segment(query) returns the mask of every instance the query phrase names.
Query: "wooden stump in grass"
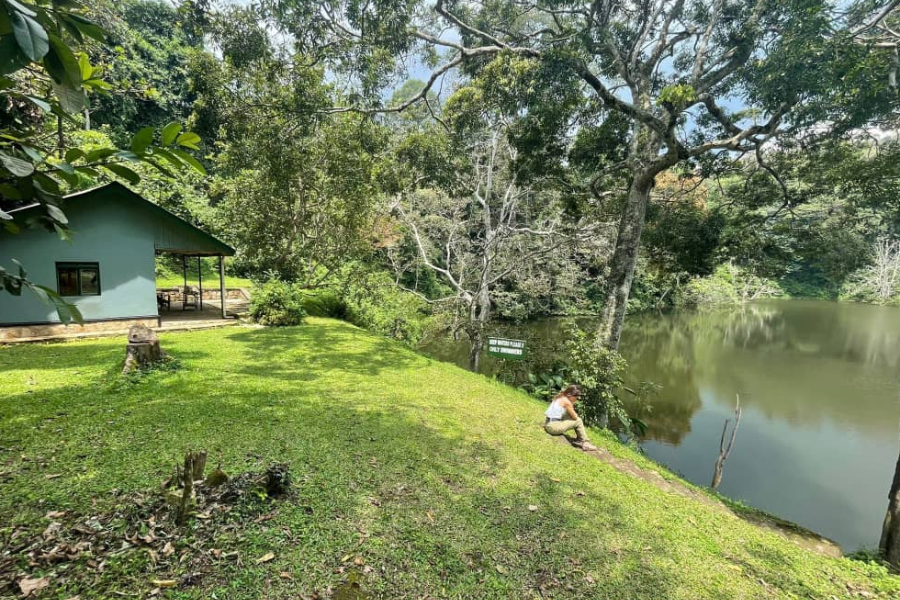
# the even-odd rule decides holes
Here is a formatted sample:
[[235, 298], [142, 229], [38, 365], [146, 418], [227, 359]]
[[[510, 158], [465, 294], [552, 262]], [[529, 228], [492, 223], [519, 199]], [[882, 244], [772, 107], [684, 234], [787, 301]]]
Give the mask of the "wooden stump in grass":
[[128, 341], [126, 349], [126, 358], [123, 370], [124, 375], [136, 369], [149, 367], [161, 361], [166, 356], [161, 349], [157, 335], [153, 330], [143, 325], [136, 325], [129, 328]]

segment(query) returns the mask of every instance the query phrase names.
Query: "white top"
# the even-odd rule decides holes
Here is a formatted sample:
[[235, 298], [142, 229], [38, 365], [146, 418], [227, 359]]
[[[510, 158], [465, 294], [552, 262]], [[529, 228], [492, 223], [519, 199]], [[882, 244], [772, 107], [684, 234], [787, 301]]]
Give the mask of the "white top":
[[560, 404], [561, 397], [557, 399], [554, 399], [548, 408], [545, 412], [545, 416], [550, 419], [561, 419], [566, 412], [566, 408]]

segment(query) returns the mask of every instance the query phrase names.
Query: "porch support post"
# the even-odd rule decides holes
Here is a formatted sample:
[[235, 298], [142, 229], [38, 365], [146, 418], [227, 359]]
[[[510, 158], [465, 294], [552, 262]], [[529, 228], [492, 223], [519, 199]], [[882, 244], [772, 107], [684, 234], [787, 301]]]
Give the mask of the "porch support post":
[[202, 284], [202, 271], [201, 258], [198, 254], [197, 259], [198, 271], [199, 293], [199, 309], [202, 313], [203, 307], [203, 299], [202, 295], [203, 291]]
[[[183, 283], [185, 289], [187, 286], [187, 275], [186, 256], [182, 254], [183, 271], [184, 285]], [[185, 290], [182, 290], [182, 294], [183, 292]]]
[[225, 279], [224, 256], [220, 255], [218, 258], [220, 285], [221, 314], [223, 319], [227, 318], [226, 307], [226, 292], [224, 280]]

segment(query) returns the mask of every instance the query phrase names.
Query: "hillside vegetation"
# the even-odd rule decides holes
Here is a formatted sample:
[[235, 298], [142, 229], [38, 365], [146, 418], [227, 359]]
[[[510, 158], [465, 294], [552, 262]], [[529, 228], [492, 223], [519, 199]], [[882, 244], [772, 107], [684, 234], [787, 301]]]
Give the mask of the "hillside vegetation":
[[[130, 381], [119, 378], [125, 340], [116, 338], [61, 344], [0, 347], [0, 572], [50, 580], [41, 597], [111, 598], [118, 594], [144, 596], [154, 588], [168, 598], [366, 598], [597, 598], [634, 599], [899, 597], [900, 580], [876, 566], [809, 553], [780, 537], [691, 498], [668, 493], [546, 436], [541, 430], [542, 404], [517, 391], [435, 360], [341, 322], [312, 318], [307, 325], [285, 329], [233, 328], [163, 335], [162, 343], [181, 368], [150, 373]], [[197, 518], [168, 552], [132, 546], [92, 561], [90, 554], [51, 565], [31, 565], [21, 540], [41, 535], [55, 519], [66, 529], [95, 515], [126, 511], [135, 497], [153, 498], [187, 449], [208, 449], [211, 464], [231, 474], [287, 462], [293, 475], [293, 494], [267, 505], [262, 517], [235, 518], [216, 530]], [[647, 464], [637, 455], [596, 433], [594, 439], [617, 455]], [[0, 597], [11, 597], [20, 591], [0, 576]]]

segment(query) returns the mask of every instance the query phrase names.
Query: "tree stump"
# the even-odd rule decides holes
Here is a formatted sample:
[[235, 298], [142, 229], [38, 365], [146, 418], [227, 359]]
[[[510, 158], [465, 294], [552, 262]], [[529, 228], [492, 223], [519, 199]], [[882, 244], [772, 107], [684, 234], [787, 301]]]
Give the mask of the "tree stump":
[[136, 369], [149, 367], [161, 361], [165, 356], [161, 349], [157, 335], [153, 330], [143, 325], [136, 325], [129, 328], [128, 341], [126, 349], [126, 358], [123, 370], [124, 375]]

